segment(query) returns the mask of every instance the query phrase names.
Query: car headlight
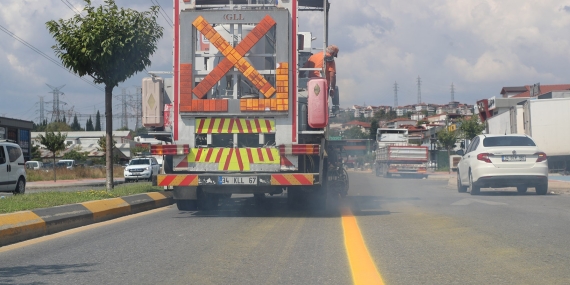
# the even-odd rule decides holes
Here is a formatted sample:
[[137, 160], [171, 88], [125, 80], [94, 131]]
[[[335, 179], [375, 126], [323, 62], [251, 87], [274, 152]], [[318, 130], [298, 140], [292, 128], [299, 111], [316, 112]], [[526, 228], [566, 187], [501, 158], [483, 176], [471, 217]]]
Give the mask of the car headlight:
[[149, 166], [144, 169], [146, 170], [150, 170], [152, 168]]

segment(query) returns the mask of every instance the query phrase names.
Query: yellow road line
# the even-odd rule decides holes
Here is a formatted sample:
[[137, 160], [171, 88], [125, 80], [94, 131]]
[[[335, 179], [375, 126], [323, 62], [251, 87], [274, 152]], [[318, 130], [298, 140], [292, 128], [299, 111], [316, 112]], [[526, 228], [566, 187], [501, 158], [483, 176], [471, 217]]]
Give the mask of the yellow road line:
[[344, 234], [344, 241], [353, 279], [353, 283], [356, 285], [367, 284], [384, 284], [383, 280], [367, 248], [356, 220], [351, 210], [346, 206], [342, 208], [342, 222]]

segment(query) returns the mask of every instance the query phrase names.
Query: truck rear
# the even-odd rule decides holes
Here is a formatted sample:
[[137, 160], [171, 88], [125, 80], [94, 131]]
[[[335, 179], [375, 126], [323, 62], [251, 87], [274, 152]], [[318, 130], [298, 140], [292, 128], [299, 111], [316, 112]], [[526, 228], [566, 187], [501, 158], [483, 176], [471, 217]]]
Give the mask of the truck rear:
[[[287, 190], [288, 204], [293, 205], [309, 200], [321, 206], [326, 205], [328, 194], [325, 187], [329, 160], [334, 160], [334, 153], [327, 151], [326, 133], [329, 115], [327, 81], [323, 78], [299, 78], [299, 72], [310, 69], [298, 68], [312, 52], [311, 33], [298, 33], [298, 12], [305, 10], [322, 11], [326, 21], [328, 9], [323, 9], [325, 1], [275, 1], [262, 0], [252, 1], [231, 0], [207, 1], [180, 1], [174, 0], [174, 67], [172, 83], [172, 105], [171, 122], [163, 122], [171, 127], [162, 130], [160, 120], [147, 118], [159, 130], [154, 135], [161, 135], [168, 144], [151, 146], [151, 154], [164, 156], [163, 173], [154, 177], [155, 185], [172, 188], [177, 206], [181, 210], [211, 209], [217, 206], [220, 198], [227, 198], [234, 194], [254, 194], [257, 200], [263, 200], [266, 194], [279, 194]], [[143, 98], [153, 98], [148, 92], [157, 92], [155, 86], [150, 83], [146, 91], [143, 83]], [[158, 99], [148, 99], [148, 107]], [[165, 84], [157, 76], [158, 85]], [[160, 110], [146, 114], [162, 114]], [[323, 39], [327, 32], [325, 27]]]
[[429, 160], [429, 151], [428, 147], [411, 145], [408, 142], [408, 129], [378, 129], [377, 133], [375, 170], [376, 176], [382, 176], [388, 178], [395, 174], [402, 176], [406, 176], [427, 177], [427, 164]]

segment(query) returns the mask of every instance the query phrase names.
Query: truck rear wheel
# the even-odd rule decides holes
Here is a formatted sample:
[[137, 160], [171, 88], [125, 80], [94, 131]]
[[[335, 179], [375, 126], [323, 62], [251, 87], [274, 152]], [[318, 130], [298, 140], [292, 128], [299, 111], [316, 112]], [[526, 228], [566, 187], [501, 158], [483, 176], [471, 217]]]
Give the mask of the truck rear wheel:
[[179, 211], [196, 211], [197, 209], [197, 201], [195, 200], [188, 200], [184, 199], [186, 200], [176, 200], [176, 205]]
[[208, 211], [209, 210], [213, 210], [218, 207], [219, 200], [219, 196], [215, 194], [210, 194], [205, 192], [202, 188], [203, 187], [198, 187], [197, 192], [197, 204], [198, 210]]

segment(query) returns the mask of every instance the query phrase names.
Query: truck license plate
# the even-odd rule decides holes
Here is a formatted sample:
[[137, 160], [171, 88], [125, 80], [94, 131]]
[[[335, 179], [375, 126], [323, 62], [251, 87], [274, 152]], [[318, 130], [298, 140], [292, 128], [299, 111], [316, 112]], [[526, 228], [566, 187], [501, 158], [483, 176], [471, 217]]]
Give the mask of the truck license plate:
[[526, 156], [522, 155], [506, 155], [502, 156], [502, 161], [505, 162], [522, 161], [526, 161]]
[[226, 176], [219, 176], [219, 184], [226, 185], [256, 185], [257, 183], [257, 177], [253, 176], [242, 176], [238, 177]]

